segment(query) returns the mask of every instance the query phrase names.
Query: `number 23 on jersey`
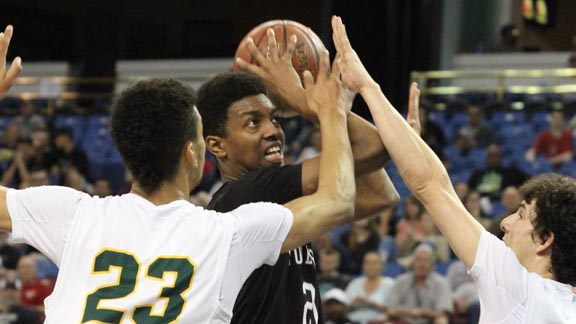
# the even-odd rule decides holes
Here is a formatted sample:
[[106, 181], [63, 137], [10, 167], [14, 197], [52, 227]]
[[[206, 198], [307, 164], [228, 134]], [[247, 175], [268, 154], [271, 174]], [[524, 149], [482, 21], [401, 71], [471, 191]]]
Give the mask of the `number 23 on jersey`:
[[94, 275], [105, 274], [110, 274], [113, 269], [117, 269], [118, 277], [115, 282], [98, 287], [86, 297], [82, 323], [120, 323], [126, 315], [130, 316], [133, 323], [172, 323], [178, 320], [185, 304], [185, 294], [191, 287], [196, 268], [196, 264], [187, 257], [177, 256], [159, 256], [146, 266], [144, 280], [154, 280], [164, 282], [166, 274], [173, 274], [174, 279], [161, 288], [157, 295], [160, 300], [165, 299], [165, 306], [159, 314], [152, 314], [153, 305], [136, 305], [132, 314], [126, 314], [127, 310], [100, 305], [102, 301], [122, 299], [137, 292], [139, 273], [143, 265], [133, 253], [106, 248], [101, 251], [94, 257], [92, 271]]

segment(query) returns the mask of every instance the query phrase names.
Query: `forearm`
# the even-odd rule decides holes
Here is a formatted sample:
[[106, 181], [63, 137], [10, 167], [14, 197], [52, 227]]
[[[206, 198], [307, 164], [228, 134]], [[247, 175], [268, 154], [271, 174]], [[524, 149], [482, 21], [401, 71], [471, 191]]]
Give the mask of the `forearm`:
[[400, 199], [399, 195], [389, 177], [383, 168], [365, 175], [356, 178], [356, 193], [354, 221], [378, 215], [389, 209], [394, 208], [398, 203]]
[[435, 155], [426, 145], [420, 137], [408, 124], [390, 103], [381, 91], [378, 83], [372, 82], [371, 84], [363, 88], [361, 94], [368, 105], [374, 119], [381, 140], [387, 149], [406, 184], [415, 195], [421, 195], [426, 193], [428, 187], [433, 186], [437, 187], [439, 185], [446, 188], [450, 186], [448, 175], [441, 162]]
[[[451, 246], [468, 267], [471, 267], [475, 258], [477, 244], [483, 227], [468, 213], [458, 198], [451, 184], [448, 174], [441, 161], [387, 100], [376, 82], [372, 83], [361, 89], [361, 93], [369, 107], [376, 124], [381, 139], [398, 169], [402, 178], [411, 191], [425, 206], [436, 225], [447, 237]], [[454, 226], [456, 221], [459, 226]]]
[[324, 151], [320, 158], [318, 190], [314, 194], [304, 196], [283, 205], [291, 210], [294, 215], [294, 222], [289, 234], [282, 247], [283, 252], [288, 251], [314, 239], [336, 227], [349, 222], [353, 216], [355, 193], [355, 189], [352, 154], [346, 131], [346, 117], [344, 112], [336, 112], [331, 115], [325, 114], [324, 118], [320, 118], [321, 123], [326, 123], [325, 127], [321, 128]]
[[352, 152], [348, 136], [348, 131], [346, 126], [347, 118], [344, 112], [335, 111], [328, 114], [324, 112], [323, 116], [319, 116], [322, 142], [323, 151], [319, 163], [319, 170], [318, 191], [322, 190], [340, 196], [345, 199], [350, 199], [350, 197], [355, 197], [355, 183], [353, 171], [353, 165]]

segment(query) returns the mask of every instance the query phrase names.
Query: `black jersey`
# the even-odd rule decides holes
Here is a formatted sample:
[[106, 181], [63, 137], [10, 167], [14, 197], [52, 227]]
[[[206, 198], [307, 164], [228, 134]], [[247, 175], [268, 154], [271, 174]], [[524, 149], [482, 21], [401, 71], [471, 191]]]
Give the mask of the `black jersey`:
[[[244, 284], [238, 296], [233, 309], [232, 324], [243, 324], [247, 323], [262, 324], [272, 323], [277, 324], [312, 324], [323, 323], [319, 291], [317, 287], [315, 262], [311, 244], [307, 244], [289, 252], [281, 254], [278, 260], [274, 266], [264, 265], [253, 272]], [[262, 201], [282, 204], [302, 196], [301, 164], [291, 166], [271, 167], [249, 173], [237, 181], [226, 183], [215, 195], [207, 207], [220, 212], [228, 212], [243, 204]]]

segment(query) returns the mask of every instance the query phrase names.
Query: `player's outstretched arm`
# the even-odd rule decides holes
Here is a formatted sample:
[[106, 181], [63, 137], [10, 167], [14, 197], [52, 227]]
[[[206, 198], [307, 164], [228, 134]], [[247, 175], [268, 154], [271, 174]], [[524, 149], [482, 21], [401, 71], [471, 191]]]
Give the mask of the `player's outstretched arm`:
[[[482, 229], [481, 225], [468, 213], [454, 191], [446, 170], [439, 159], [420, 137], [418, 133], [410, 126], [389, 102], [381, 91], [378, 84], [370, 77], [348, 40], [344, 26], [339, 17], [334, 17], [332, 21], [334, 42], [341, 59], [339, 63], [343, 82], [349, 87], [359, 92], [367, 103], [374, 119], [381, 139], [399, 170], [404, 181], [409, 188], [424, 205], [435, 223], [447, 238], [455, 252], [469, 268], [473, 265], [478, 242]], [[409, 121], [417, 114], [417, 104], [410, 108]]]
[[[16, 57], [13, 61], [8, 71], [6, 71], [6, 59], [9, 46], [13, 33], [13, 27], [9, 24], [3, 33], [0, 33], [0, 100], [3, 99], [10, 88], [14, 80], [20, 72], [22, 68], [20, 57]], [[0, 186], [0, 231], [11, 231], [12, 225], [8, 211], [6, 201], [6, 193], [8, 189]]]
[[22, 67], [20, 57], [16, 57], [13, 61], [8, 71], [6, 71], [6, 63], [7, 53], [9, 46], [13, 33], [13, 27], [10, 25], [8, 25], [3, 33], [0, 33], [0, 100], [3, 99], [10, 88], [14, 80], [21, 71]]
[[338, 226], [350, 221], [354, 211], [355, 190], [354, 167], [351, 147], [348, 136], [347, 117], [349, 110], [347, 103], [347, 91], [341, 81], [337, 68], [330, 71], [328, 54], [326, 50], [321, 56], [319, 73], [315, 84], [310, 72], [305, 73], [304, 80], [305, 84], [307, 105], [317, 114], [319, 120], [322, 139], [323, 152], [320, 159], [318, 190], [311, 195], [304, 196], [284, 205], [294, 213], [294, 223], [282, 247], [282, 251], [286, 252], [304, 244]]

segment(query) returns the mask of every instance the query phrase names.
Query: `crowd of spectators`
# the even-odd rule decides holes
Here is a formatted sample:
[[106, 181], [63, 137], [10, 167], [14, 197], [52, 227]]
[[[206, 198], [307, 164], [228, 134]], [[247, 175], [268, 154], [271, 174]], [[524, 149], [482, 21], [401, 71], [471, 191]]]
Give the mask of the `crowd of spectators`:
[[[316, 257], [320, 292], [325, 304], [324, 310], [327, 323], [476, 323], [479, 309], [476, 292], [463, 264], [454, 258], [445, 240], [431, 222], [424, 207], [405, 190], [394, 166], [390, 165], [387, 169], [403, 200], [395, 209], [338, 229], [313, 242]], [[530, 123], [528, 116], [519, 119], [529, 126], [496, 121], [495, 116], [484, 112], [482, 105], [471, 105], [462, 111], [455, 113], [421, 109], [422, 136], [441, 157], [449, 169], [459, 196], [468, 210], [490, 231], [501, 236], [499, 225], [501, 218], [515, 211], [520, 201], [518, 187], [529, 177], [539, 171], [570, 172], [573, 168], [573, 133], [576, 118], [566, 123], [563, 111], [551, 111], [537, 115], [547, 120]], [[46, 116], [33, 102], [23, 101], [16, 116], [11, 116], [8, 123], [0, 123], [0, 183], [4, 186], [19, 188], [55, 184], [68, 186], [99, 197], [127, 193], [130, 187], [130, 173], [123, 173], [122, 179], [97, 171], [92, 149], [75, 138], [82, 130], [56, 125], [54, 116]], [[32, 248], [13, 243], [7, 234], [0, 233], [0, 323], [3, 315], [21, 319], [18, 323], [41, 323], [44, 298], [51, 293], [57, 271], [53, 264]], [[314, 125], [299, 120], [287, 128], [287, 162], [292, 163], [321, 153], [320, 135]], [[193, 203], [205, 206], [220, 183], [215, 162], [208, 155], [203, 181], [190, 198]], [[514, 127], [532, 127], [532, 137], [510, 138]], [[514, 122], [520, 112], [508, 111], [501, 114], [511, 114]], [[106, 132], [107, 116], [103, 116], [102, 124]]]

